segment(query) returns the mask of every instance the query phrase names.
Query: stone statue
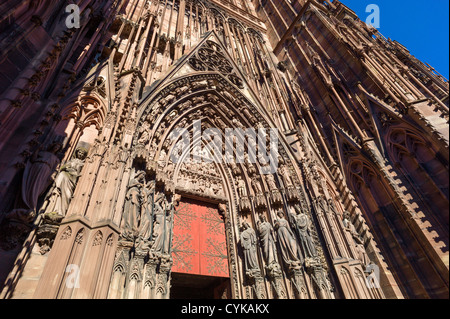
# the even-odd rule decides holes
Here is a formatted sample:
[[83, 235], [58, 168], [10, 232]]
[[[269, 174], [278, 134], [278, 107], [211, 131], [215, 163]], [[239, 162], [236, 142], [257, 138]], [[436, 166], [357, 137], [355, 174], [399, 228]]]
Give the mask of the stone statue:
[[244, 258], [244, 263], [247, 276], [252, 278], [256, 275], [260, 274], [260, 270], [257, 257], [256, 244], [257, 239], [255, 232], [245, 220], [242, 225], [243, 230], [240, 237], [240, 244], [243, 250]]
[[363, 244], [356, 243], [356, 250], [358, 254], [358, 259], [361, 261], [363, 265], [367, 267], [371, 262], [371, 260], [370, 260]]
[[356, 244], [363, 244], [363, 242], [353, 223], [351, 222], [350, 218], [350, 214], [347, 212], [344, 213], [344, 218], [343, 222], [345, 229], [346, 230], [351, 234]]
[[231, 159], [228, 158], [227, 161], [228, 164], [231, 169], [232, 172], [234, 176], [238, 176], [240, 173], [239, 167], [237, 165], [231, 155]]
[[293, 186], [291, 175], [289, 169], [289, 168], [286, 164], [282, 164], [279, 169], [279, 174], [281, 175], [284, 182], [284, 186], [287, 187]]
[[45, 150], [41, 150], [34, 153], [25, 168], [22, 180], [21, 194], [23, 203], [27, 209], [14, 209], [8, 216], [8, 218], [28, 221], [36, 215], [35, 210], [37, 206], [39, 198], [42, 195], [52, 182], [52, 176], [60, 162], [59, 158], [55, 155], [61, 150], [62, 145], [59, 143], [53, 143]]
[[148, 143], [150, 138], [150, 125], [148, 121], [145, 121], [139, 130], [140, 135], [138, 141], [139, 144], [144, 144], [144, 145]]
[[170, 247], [172, 239], [172, 229], [173, 219], [172, 214], [174, 209], [173, 204], [169, 204], [164, 194], [160, 194], [155, 201], [154, 205], [153, 232], [153, 237], [151, 249], [156, 255], [165, 255], [170, 253]]
[[365, 266], [369, 265], [371, 261], [370, 260], [365, 249], [363, 241], [361, 237], [357, 231], [354, 225], [351, 221], [349, 212], [345, 212], [344, 214], [344, 218], [343, 223], [346, 231], [348, 231], [351, 235], [354, 241], [356, 248], [357, 256], [364, 266]]
[[261, 246], [266, 264], [268, 266], [274, 263], [278, 263], [277, 256], [277, 252], [275, 242], [275, 235], [274, 230], [272, 226], [266, 219], [265, 215], [260, 214], [258, 224], [258, 233]]
[[289, 226], [288, 221], [284, 217], [283, 211], [279, 210], [277, 214], [278, 218], [275, 223], [275, 231], [276, 229], [278, 239], [277, 240], [280, 246], [282, 255], [284, 261], [290, 268], [295, 269], [299, 269], [302, 261], [302, 258], [300, 254], [298, 245], [295, 236]]
[[142, 214], [141, 219], [139, 225], [139, 238], [142, 244], [145, 245], [145, 248], [149, 248], [149, 242], [151, 239], [153, 228], [153, 217], [152, 219], [153, 211], [154, 197], [155, 185], [155, 181], [151, 181], [143, 188], [142, 195]]
[[138, 224], [140, 216], [142, 200], [142, 189], [144, 185], [145, 181], [144, 182], [145, 172], [140, 172], [135, 173], [137, 174], [130, 180], [128, 188], [124, 210], [124, 218], [125, 222], [124, 229], [124, 236], [126, 239], [133, 240], [138, 234]]
[[256, 174], [256, 170], [252, 162], [249, 157], [248, 153], [245, 153], [244, 156], [244, 162], [247, 168], [247, 172], [249, 176], [254, 176], [252, 175]]
[[165, 221], [164, 200], [164, 195], [160, 194], [155, 200], [153, 206], [153, 222], [152, 245], [152, 250], [157, 251], [162, 251], [164, 244], [163, 236], [165, 231], [164, 226], [165, 228]]
[[75, 188], [77, 182], [84, 164], [87, 155], [87, 151], [82, 148], [78, 148], [75, 152], [75, 157], [60, 167], [60, 171], [57, 176], [55, 180], [55, 185], [54, 194], [56, 194], [55, 212], [61, 216], [65, 216], [67, 212], [68, 207], [73, 195]]
[[330, 198], [328, 201], [328, 206], [330, 210], [334, 215], [338, 215], [338, 211], [337, 210], [336, 205], [333, 199]]
[[328, 212], [328, 203], [324, 196], [320, 196], [316, 201], [318, 205], [321, 212], [325, 214], [329, 213]]
[[251, 182], [252, 187], [256, 195], [257, 194], [262, 194], [263, 192], [261, 185], [258, 180], [257, 177], [252, 177]]
[[301, 246], [306, 257], [317, 257], [317, 252], [314, 245], [311, 228], [311, 221], [308, 215], [303, 212], [299, 205], [296, 205], [295, 208], [296, 214], [293, 214], [293, 221], [297, 230]]
[[278, 188], [276, 184], [274, 176], [272, 174], [268, 174], [267, 176], [266, 174], [266, 179], [268, 186], [270, 190], [270, 191], [277, 190]]
[[245, 181], [241, 178], [243, 177], [238, 176], [237, 179], [237, 185], [238, 191], [240, 198], [248, 196], [247, 195], [246, 187], [245, 185]]
[[174, 224], [174, 220], [175, 206], [173, 202], [168, 203], [166, 198], [165, 200], [166, 204], [165, 213], [166, 213], [165, 236], [164, 248], [163, 253], [167, 255], [170, 255], [172, 251], [173, 228]]

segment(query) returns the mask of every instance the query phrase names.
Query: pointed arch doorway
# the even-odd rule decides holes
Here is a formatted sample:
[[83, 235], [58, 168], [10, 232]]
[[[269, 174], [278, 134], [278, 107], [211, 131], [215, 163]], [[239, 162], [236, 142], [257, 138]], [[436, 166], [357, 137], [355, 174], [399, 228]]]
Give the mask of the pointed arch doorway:
[[197, 199], [182, 197], [174, 215], [174, 220], [172, 253], [173, 263], [171, 275], [171, 282], [170, 299], [224, 299], [231, 298], [231, 292], [227, 247], [224, 218], [219, 213], [218, 205], [210, 203]]

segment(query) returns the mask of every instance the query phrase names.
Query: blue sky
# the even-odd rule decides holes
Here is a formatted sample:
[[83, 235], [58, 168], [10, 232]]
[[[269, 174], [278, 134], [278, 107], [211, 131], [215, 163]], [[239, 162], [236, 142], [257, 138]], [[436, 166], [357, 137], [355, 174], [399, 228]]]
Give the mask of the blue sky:
[[343, 0], [339, 0], [344, 4], [354, 11], [364, 22], [370, 14], [365, 12], [366, 8], [369, 4], [376, 4], [380, 9], [380, 26], [379, 30], [386, 38], [390, 38], [399, 42], [403, 45], [416, 57], [420, 60], [429, 64], [445, 77], [449, 79], [449, 0]]

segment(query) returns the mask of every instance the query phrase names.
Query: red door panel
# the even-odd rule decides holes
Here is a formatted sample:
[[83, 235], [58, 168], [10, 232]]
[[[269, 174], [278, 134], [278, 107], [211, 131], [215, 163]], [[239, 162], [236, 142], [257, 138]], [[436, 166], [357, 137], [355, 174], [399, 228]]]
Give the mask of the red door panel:
[[229, 277], [228, 265], [227, 248], [225, 236], [225, 227], [224, 222], [219, 213], [216, 206], [210, 204], [192, 200], [183, 199], [178, 207], [174, 217], [173, 244], [173, 250], [172, 254], [174, 263], [172, 267], [172, 272], [219, 277]]

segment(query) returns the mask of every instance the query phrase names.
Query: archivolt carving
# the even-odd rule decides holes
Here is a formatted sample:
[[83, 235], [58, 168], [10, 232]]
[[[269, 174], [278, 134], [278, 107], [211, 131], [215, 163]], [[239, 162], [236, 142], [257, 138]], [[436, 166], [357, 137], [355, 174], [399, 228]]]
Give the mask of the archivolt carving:
[[[154, 104], [149, 112], [151, 116], [143, 114], [146, 119], [140, 127], [140, 131], [138, 137], [134, 139], [140, 144], [150, 139], [153, 140], [146, 146], [150, 156], [157, 160], [161, 159], [161, 153], [168, 156], [168, 151], [167, 138], [168, 134], [174, 127], [183, 128], [184, 125], [188, 125], [187, 129], [192, 130], [191, 126], [194, 119], [203, 119], [206, 121], [211, 118], [211, 114], [217, 114], [215, 117], [215, 123], [201, 123], [213, 127], [224, 128], [237, 126], [244, 127], [251, 127], [251, 123], [246, 122], [244, 118], [234, 115], [233, 122], [229, 122], [226, 118], [226, 114], [230, 113], [229, 101], [218, 95], [216, 91], [211, 91], [221, 82], [215, 81], [207, 81], [210, 94], [204, 91], [202, 95], [196, 94], [191, 94], [191, 98], [177, 98], [178, 104], [171, 107], [167, 107], [164, 113], [159, 118], [164, 120], [153, 119], [152, 123], [148, 122], [154, 117], [152, 116], [161, 112], [154, 112], [161, 109], [159, 102]], [[219, 108], [211, 103], [219, 100], [218, 104]], [[160, 143], [165, 140], [167, 144]], [[150, 132], [147, 128], [153, 128]], [[200, 77], [199, 82], [203, 82]], [[252, 114], [257, 114], [253, 110]], [[153, 138], [148, 138], [147, 136], [152, 136]], [[203, 118], [201, 114], [205, 114]]]

